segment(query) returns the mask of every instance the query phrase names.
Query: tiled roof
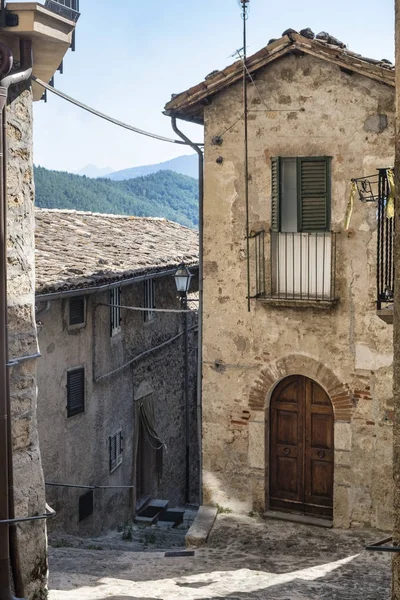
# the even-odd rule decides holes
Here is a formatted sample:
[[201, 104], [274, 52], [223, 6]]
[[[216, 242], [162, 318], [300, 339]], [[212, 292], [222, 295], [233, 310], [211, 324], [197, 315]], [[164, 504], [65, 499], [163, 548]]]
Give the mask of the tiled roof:
[[148, 218], [128, 216], [121, 216], [69, 210], [43, 209], [36, 208], [35, 212], [36, 262], [36, 294], [52, 293], [60, 291], [93, 287], [149, 273], [153, 273], [176, 267], [182, 262], [189, 266], [198, 265], [198, 232], [175, 223], [159, 218]]
[[[326, 39], [311, 39], [290, 30], [288, 34], [270, 43], [255, 54], [247, 58], [247, 69], [251, 74], [287, 54], [294, 53], [305, 53], [336, 64], [342, 68], [365, 76], [391, 86], [395, 85], [394, 67], [389, 61], [370, 59], [350, 51], [340, 42], [328, 34], [324, 34]], [[204, 81], [181, 93], [173, 95], [170, 102], [166, 103], [164, 115], [171, 116], [198, 123], [203, 123], [203, 115], [204, 107], [213, 95], [221, 92], [242, 79], [243, 73], [243, 62], [239, 60], [220, 71], [214, 71], [207, 76]]]

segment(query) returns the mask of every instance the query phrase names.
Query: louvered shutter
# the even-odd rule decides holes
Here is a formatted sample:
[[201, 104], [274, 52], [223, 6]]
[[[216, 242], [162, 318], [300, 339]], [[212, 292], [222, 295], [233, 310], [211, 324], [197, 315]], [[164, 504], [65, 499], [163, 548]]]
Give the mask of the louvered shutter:
[[330, 157], [306, 158], [302, 157], [297, 159], [298, 194], [299, 212], [299, 231], [303, 232], [328, 231], [330, 224]]
[[84, 412], [85, 378], [84, 368], [79, 368], [67, 372], [67, 416], [70, 417], [80, 413]]
[[84, 310], [85, 306], [85, 301], [84, 296], [79, 296], [77, 297], [70, 298], [69, 303], [69, 324], [71, 325], [80, 324], [84, 323], [85, 319], [85, 314]]
[[272, 157], [271, 160], [271, 230], [277, 233], [280, 229], [280, 157]]

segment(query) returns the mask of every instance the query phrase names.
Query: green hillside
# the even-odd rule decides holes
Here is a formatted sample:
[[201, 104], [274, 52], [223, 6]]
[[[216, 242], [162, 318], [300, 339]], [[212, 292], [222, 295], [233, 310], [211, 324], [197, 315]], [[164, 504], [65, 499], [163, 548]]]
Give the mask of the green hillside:
[[198, 182], [193, 178], [170, 171], [162, 171], [142, 177], [120, 181], [112, 181], [108, 179], [95, 179], [63, 172], [48, 170], [42, 167], [35, 167], [36, 206], [43, 208], [49, 208], [72, 209], [105, 213], [141, 216], [163, 217], [190, 227], [198, 228]]

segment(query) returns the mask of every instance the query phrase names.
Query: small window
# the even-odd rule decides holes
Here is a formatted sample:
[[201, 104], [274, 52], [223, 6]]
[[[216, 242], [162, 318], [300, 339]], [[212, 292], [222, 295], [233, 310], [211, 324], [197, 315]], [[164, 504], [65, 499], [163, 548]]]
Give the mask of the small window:
[[[155, 283], [153, 279], [149, 279], [144, 281], [144, 307], [148, 309], [155, 309]], [[144, 321], [146, 322], [150, 321], [155, 317], [156, 313], [151, 310], [146, 310], [148, 311], [144, 311]]]
[[118, 334], [121, 330], [121, 307], [120, 309], [121, 301], [121, 287], [111, 288], [110, 293], [110, 335], [112, 336]]
[[79, 498], [79, 522], [85, 519], [93, 514], [93, 492], [92, 490], [82, 494]]
[[271, 231], [287, 233], [308, 232], [322, 232], [329, 231], [330, 223], [330, 157], [301, 157], [293, 158], [273, 157], [271, 161]]
[[81, 324], [85, 323], [85, 296], [76, 296], [78, 297], [73, 297], [69, 299], [69, 325], [74, 325]]
[[114, 471], [122, 462], [122, 455], [123, 449], [122, 444], [123, 440], [122, 433], [121, 429], [109, 437], [109, 462], [110, 472]]
[[71, 417], [80, 413], [84, 412], [85, 406], [84, 400], [85, 398], [85, 372], [84, 368], [80, 368], [76, 369], [70, 370], [67, 373], [67, 417]]

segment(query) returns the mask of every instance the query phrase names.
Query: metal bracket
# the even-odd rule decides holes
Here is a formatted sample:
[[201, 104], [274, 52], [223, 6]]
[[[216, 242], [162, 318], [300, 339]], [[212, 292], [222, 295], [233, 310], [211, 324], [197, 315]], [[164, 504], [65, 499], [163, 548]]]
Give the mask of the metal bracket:
[[46, 510], [47, 512], [45, 514], [28, 517], [8, 519], [4, 520], [0, 520], [0, 524], [8, 524], [38, 520], [53, 518], [57, 515], [56, 511], [51, 508], [47, 503], [46, 505]]
[[400, 546], [392, 546], [384, 545], [389, 542], [393, 539], [391, 536], [380, 541], [374, 543], [365, 547], [366, 551], [374, 551], [387, 552], [400, 553]]

